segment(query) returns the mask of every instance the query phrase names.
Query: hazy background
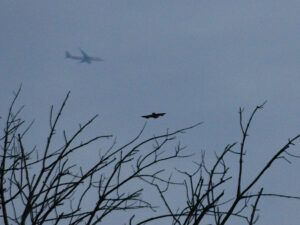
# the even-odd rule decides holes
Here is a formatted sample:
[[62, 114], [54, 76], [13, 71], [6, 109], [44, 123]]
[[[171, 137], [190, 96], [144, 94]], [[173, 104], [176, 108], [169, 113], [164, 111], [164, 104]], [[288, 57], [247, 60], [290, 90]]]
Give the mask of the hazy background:
[[[174, 0], [154, 1], [111, 1], [89, 0], [82, 1], [69, 0], [35, 1], [0, 1], [0, 83], [1, 87], [0, 100], [0, 115], [5, 115], [14, 90], [22, 83], [22, 91], [19, 104], [25, 104], [24, 117], [28, 120], [37, 119], [31, 135], [33, 143], [42, 144], [46, 139], [50, 104], [59, 105], [69, 89], [71, 93], [62, 125], [71, 131], [81, 122], [86, 121], [95, 114], [99, 114], [99, 118], [89, 131], [89, 135], [100, 134], [115, 134], [120, 144], [126, 142], [136, 134], [146, 121], [140, 115], [156, 112], [167, 112], [166, 116], [157, 120], [148, 121], [146, 133], [151, 135], [161, 133], [168, 128], [173, 130], [204, 121], [202, 126], [189, 132], [182, 140], [189, 147], [189, 151], [197, 153], [202, 149], [207, 150], [207, 157], [213, 158], [213, 151], [221, 151], [226, 144], [240, 140], [238, 110], [240, 106], [245, 107], [245, 116], [258, 104], [268, 101], [264, 110], [257, 115], [252, 127], [248, 144], [247, 172], [250, 176], [255, 174], [272, 154], [291, 137], [299, 133], [300, 113], [300, 72], [300, 1], [267, 0], [239, 1], [180, 1]], [[266, 174], [264, 184], [266, 192], [300, 195], [300, 184], [299, 179], [300, 161], [292, 160], [293, 164], [289, 165], [283, 160], [276, 163], [272, 171]], [[300, 202], [276, 199], [265, 199], [260, 205], [262, 215], [259, 224], [295, 224], [300, 221]], [[64, 58], [64, 53], [67, 49], [72, 55], [79, 55], [79, 46], [90, 55], [103, 58], [105, 62], [97, 62], [90, 64], [79, 64], [75, 61]]]

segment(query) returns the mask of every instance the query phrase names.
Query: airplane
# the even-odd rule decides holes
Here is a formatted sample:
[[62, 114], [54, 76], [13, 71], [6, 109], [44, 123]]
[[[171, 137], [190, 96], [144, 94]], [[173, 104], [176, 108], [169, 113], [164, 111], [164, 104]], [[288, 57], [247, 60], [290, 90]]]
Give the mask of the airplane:
[[67, 51], [65, 52], [66, 58], [77, 60], [80, 60], [80, 63], [86, 63], [90, 64], [93, 61], [102, 61], [104, 60], [98, 57], [94, 57], [88, 56], [86, 52], [85, 52], [81, 49], [79, 49], [82, 55], [83, 56], [73, 56]]
[[141, 116], [142, 117], [147, 119], [152, 118], [156, 119], [161, 116], [163, 116], [167, 113], [155, 113], [153, 112], [152, 114]]

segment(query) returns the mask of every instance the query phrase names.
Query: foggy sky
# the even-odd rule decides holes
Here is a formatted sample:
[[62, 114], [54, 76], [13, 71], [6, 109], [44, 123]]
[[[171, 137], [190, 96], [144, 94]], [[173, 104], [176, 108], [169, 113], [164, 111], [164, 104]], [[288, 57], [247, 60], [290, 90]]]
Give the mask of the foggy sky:
[[[197, 153], [202, 149], [207, 150], [207, 157], [213, 157], [213, 151], [220, 152], [225, 145], [240, 140], [238, 109], [245, 106], [245, 118], [255, 106], [267, 100], [266, 108], [258, 114], [251, 128], [247, 146], [248, 154], [247, 171], [250, 176], [260, 169], [271, 155], [291, 137], [299, 133], [300, 116], [300, 63], [300, 23], [300, 1], [231, 1], [180, 1], [176, 0], [154, 1], [99, 1], [94, 0], [78, 1], [2, 1], [0, 9], [0, 66], [1, 102], [0, 116], [4, 115], [12, 96], [12, 91], [22, 84], [20, 104], [25, 104], [24, 115], [27, 120], [37, 119], [31, 133], [33, 137], [47, 133], [50, 104], [59, 105], [69, 89], [72, 93], [65, 112], [63, 125], [69, 129], [75, 128], [79, 122], [86, 121], [95, 114], [99, 114], [99, 118], [89, 133], [115, 134], [120, 142], [126, 142], [136, 134], [146, 121], [140, 115], [156, 112], [168, 113], [164, 117], [154, 121], [148, 121], [146, 133], [150, 135], [164, 132], [167, 128], [176, 129], [204, 121], [203, 125], [191, 131], [183, 137], [183, 142], [187, 144], [190, 151]], [[299, 177], [300, 161], [293, 160], [293, 164], [289, 165], [285, 162], [277, 162], [262, 184], [271, 192], [300, 195], [300, 186]], [[260, 203], [261, 215], [259, 224], [296, 224], [300, 219], [300, 202], [276, 199], [265, 199]], [[64, 52], [68, 50], [75, 55], [79, 55], [79, 46], [92, 56], [102, 57], [105, 61], [89, 64], [79, 64], [75, 61], [65, 59]], [[44, 140], [38, 140], [36, 144], [42, 144]]]

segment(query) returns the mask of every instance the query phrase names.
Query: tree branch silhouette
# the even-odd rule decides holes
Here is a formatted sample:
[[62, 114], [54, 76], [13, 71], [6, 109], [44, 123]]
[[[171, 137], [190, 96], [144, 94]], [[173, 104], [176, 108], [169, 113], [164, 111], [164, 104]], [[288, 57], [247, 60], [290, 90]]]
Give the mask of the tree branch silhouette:
[[[6, 120], [2, 116], [0, 120], [4, 127], [0, 137], [1, 146], [0, 183], [0, 216], [1, 224], [7, 225], [44, 224], [102, 224], [105, 219], [114, 217], [115, 213], [125, 212], [128, 217], [128, 224], [147, 224], [161, 222], [165, 222], [176, 225], [193, 225], [212, 223], [219, 225], [230, 224], [230, 218], [240, 218], [245, 224], [253, 225], [259, 220], [258, 209], [259, 203], [266, 197], [274, 197], [300, 200], [299, 196], [288, 195], [279, 193], [270, 193], [261, 186], [257, 192], [258, 181], [262, 180], [264, 175], [273, 165], [277, 159], [284, 159], [290, 163], [289, 158], [299, 158], [298, 154], [287, 152], [300, 139], [300, 134], [291, 138], [280, 148], [273, 155], [250, 181], [245, 183], [244, 163], [246, 158], [245, 146], [252, 121], [265, 104], [258, 105], [244, 124], [243, 109], [239, 109], [239, 122], [242, 135], [239, 147], [236, 142], [228, 145], [219, 153], [215, 153], [215, 160], [209, 167], [203, 150], [198, 161], [194, 160], [196, 156], [187, 152], [185, 147], [176, 138], [188, 131], [202, 124], [202, 123], [173, 131], [168, 130], [164, 133], [146, 138], [142, 138], [146, 126], [146, 122], [137, 135], [127, 143], [117, 147], [116, 140], [112, 140], [112, 144], [105, 151], [101, 151], [96, 162], [83, 166], [74, 163], [71, 158], [80, 151], [92, 152], [96, 143], [99, 147], [104, 139], [112, 139], [113, 135], [99, 135], [89, 138], [85, 138], [85, 133], [97, 118], [98, 114], [83, 123], [71, 134], [59, 128], [71, 92], [68, 92], [57, 111], [51, 106], [49, 116], [49, 129], [46, 140], [42, 148], [28, 146], [27, 137], [33, 125], [34, 121], [27, 124], [21, 116], [24, 106], [16, 108], [16, 103], [21, 91], [21, 86], [15, 94], [8, 109]], [[194, 171], [190, 172], [186, 169], [169, 168], [171, 173], [167, 172], [165, 167], [170, 161], [188, 160], [193, 159]], [[168, 195], [170, 188], [177, 186], [180, 190], [183, 203], [178, 206], [172, 204]], [[238, 171], [236, 175], [231, 173], [228, 157], [233, 155], [238, 156]], [[151, 188], [157, 195], [156, 200], [160, 200], [161, 205], [155, 205], [146, 196], [146, 188]], [[139, 210], [149, 210], [152, 214], [143, 218], [137, 216]], [[173, 173], [178, 174], [175, 180]], [[170, 151], [171, 145], [174, 150]]]

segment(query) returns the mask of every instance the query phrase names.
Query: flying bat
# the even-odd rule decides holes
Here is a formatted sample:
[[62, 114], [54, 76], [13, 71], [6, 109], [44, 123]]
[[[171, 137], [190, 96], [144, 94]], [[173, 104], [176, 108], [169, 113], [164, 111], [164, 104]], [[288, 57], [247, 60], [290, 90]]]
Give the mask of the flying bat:
[[142, 117], [147, 119], [152, 118], [156, 119], [161, 116], [163, 116], [167, 113], [155, 113], [153, 112], [152, 114], [141, 116]]

